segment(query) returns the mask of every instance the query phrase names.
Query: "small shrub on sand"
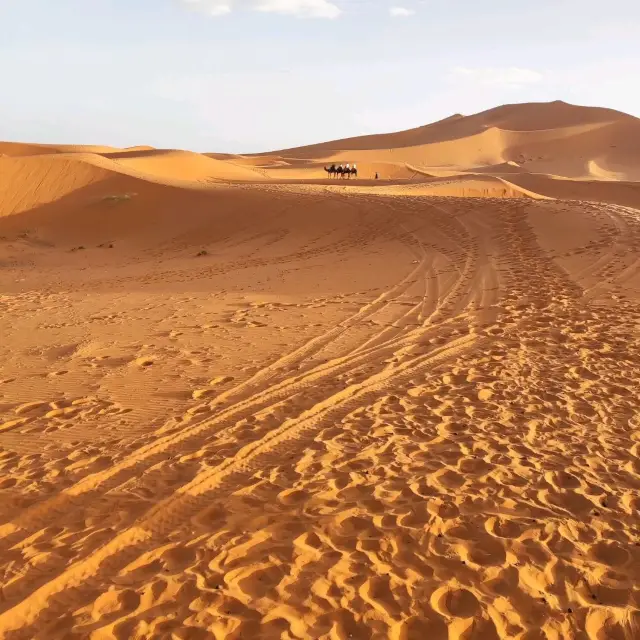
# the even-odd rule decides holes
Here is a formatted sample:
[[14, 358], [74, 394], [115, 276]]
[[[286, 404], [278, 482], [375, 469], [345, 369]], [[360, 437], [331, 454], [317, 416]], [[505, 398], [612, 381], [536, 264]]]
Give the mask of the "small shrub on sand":
[[137, 194], [131, 193], [125, 194], [115, 194], [103, 196], [102, 201], [105, 202], [112, 202], [116, 203], [130, 200]]

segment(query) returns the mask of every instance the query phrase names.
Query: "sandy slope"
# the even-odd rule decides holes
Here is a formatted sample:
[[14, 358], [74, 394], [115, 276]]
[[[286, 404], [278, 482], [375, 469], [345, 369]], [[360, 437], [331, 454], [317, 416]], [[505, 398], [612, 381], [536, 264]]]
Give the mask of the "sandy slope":
[[144, 190], [144, 183], [155, 182], [161, 184], [195, 188], [218, 182], [241, 181], [259, 181], [263, 179], [262, 175], [250, 169], [189, 152], [152, 150], [111, 152], [103, 154], [82, 152], [10, 157], [0, 157], [0, 167], [2, 203], [0, 215], [8, 215], [32, 209], [37, 206], [58, 200], [96, 183], [102, 183], [101, 189], [105, 198], [125, 194], [137, 184]]
[[[316, 169], [322, 176], [322, 167], [332, 162], [357, 163], [362, 170], [361, 175], [371, 176], [377, 171], [384, 179], [409, 178], [405, 170], [410, 168], [436, 175], [464, 174], [481, 172], [496, 175], [522, 173], [539, 175], [548, 179], [562, 177], [577, 180], [640, 180], [640, 155], [638, 144], [640, 137], [640, 119], [613, 110], [576, 106], [561, 102], [503, 106], [467, 117], [458, 115], [436, 123], [403, 132], [359, 137], [274, 152], [280, 162], [288, 162], [290, 167], [272, 167], [273, 174], [291, 176], [291, 170]], [[594, 194], [585, 190], [584, 199], [591, 199]], [[548, 195], [541, 184], [543, 195]]]
[[[353, 138], [264, 154], [240, 155], [220, 153], [198, 154], [182, 151], [139, 147], [117, 150], [110, 147], [0, 143], [0, 175], [9, 175], [9, 185], [20, 205], [17, 210], [25, 210], [37, 205], [39, 196], [13, 181], [28, 175], [28, 184], [38, 183], [41, 175], [50, 180], [62, 174], [59, 187], [39, 189], [56, 197], [73, 190], [75, 180], [96, 182], [96, 168], [116, 175], [187, 188], [202, 188], [218, 182], [251, 183], [266, 181], [274, 183], [315, 182], [328, 180], [324, 168], [333, 163], [357, 163], [360, 178], [369, 181], [377, 174], [385, 184], [425, 183], [424, 193], [451, 195], [451, 178], [460, 187], [456, 195], [502, 197], [524, 192], [542, 197], [579, 199], [640, 207], [640, 119], [609, 109], [576, 106], [559, 102], [503, 106], [470, 116], [456, 115], [436, 123], [402, 132]], [[63, 167], [67, 161], [76, 161], [88, 166], [67, 171]], [[433, 178], [444, 178], [444, 185], [432, 185]], [[508, 182], [496, 190], [494, 178]], [[479, 190], [478, 180], [487, 182]]]
[[[640, 636], [640, 219], [637, 183], [535, 174], [510, 159], [461, 173], [397, 162], [411, 177], [346, 184], [324, 180], [313, 157], [204, 155], [148, 149], [27, 147], [0, 162], [0, 638], [29, 640], [163, 638], [480, 639], [634, 639]], [[472, 119], [514, 128], [541, 127], [540, 114], [526, 106]], [[558, 127], [594, 127], [615, 117], [606, 109], [571, 117], [561, 105], [552, 124]], [[436, 138], [465, 120], [459, 115], [419, 134]]]

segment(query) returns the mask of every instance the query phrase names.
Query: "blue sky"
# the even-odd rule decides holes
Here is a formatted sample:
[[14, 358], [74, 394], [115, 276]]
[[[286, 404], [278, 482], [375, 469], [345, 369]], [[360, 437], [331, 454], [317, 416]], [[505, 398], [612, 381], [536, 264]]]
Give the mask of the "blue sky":
[[193, 0], [0, 0], [0, 139], [44, 142], [89, 143], [129, 146], [140, 144], [205, 151], [251, 152], [281, 148], [359, 134], [390, 131], [422, 125], [458, 112], [468, 114], [505, 103], [562, 99], [573, 103], [612, 107], [640, 117], [640, 2], [633, 0], [538, 0], [534, 3], [512, 0]]

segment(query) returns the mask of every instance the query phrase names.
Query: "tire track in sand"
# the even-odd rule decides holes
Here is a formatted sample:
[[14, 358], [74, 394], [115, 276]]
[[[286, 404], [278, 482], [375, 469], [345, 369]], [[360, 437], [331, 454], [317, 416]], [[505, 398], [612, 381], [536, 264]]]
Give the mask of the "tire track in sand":
[[[267, 464], [280, 461], [292, 451], [298, 451], [327, 421], [333, 424], [350, 411], [378, 395], [392, 384], [405, 378], [410, 379], [422, 370], [436, 367], [468, 350], [483, 344], [483, 339], [476, 335], [468, 335], [438, 347], [432, 347], [429, 353], [410, 357], [405, 353], [406, 359], [397, 366], [383, 366], [382, 370], [366, 380], [334, 393], [297, 417], [286, 421], [278, 428], [265, 434], [255, 441], [242, 447], [231, 457], [216, 466], [202, 471], [151, 510], [146, 515], [108, 543], [61, 571], [55, 578], [34, 591], [27, 600], [44, 602], [47, 618], [78, 603], [72, 597], [74, 588], [88, 585], [98, 576], [111, 575], [137, 556], [141, 546], [152, 540], [161, 538], [170, 530], [189, 521], [220, 491], [231, 492], [242, 484], [241, 479]], [[416, 329], [397, 339], [388, 341], [385, 346], [367, 350], [361, 356], [380, 365], [381, 356], [402, 346], [416, 344], [418, 337], [442, 330], [442, 324]], [[0, 629], [23, 629], [17, 633], [29, 634], [29, 629], [23, 626], [33, 619], [33, 614], [23, 601], [0, 616]], [[339, 363], [317, 368], [315, 374], [321, 377], [335, 377], [335, 367], [340, 366], [353, 367], [354, 354], [350, 352], [342, 356]], [[283, 381], [281, 391], [289, 394], [294, 385], [309, 383], [309, 378], [306, 374], [300, 377]], [[202, 430], [209, 431], [219, 419], [215, 417], [201, 423]], [[261, 398], [266, 402], [273, 402], [273, 390], [265, 389]], [[11, 614], [15, 614], [18, 622], [11, 622]]]
[[[236, 455], [217, 466], [203, 471], [165, 500], [158, 504], [141, 520], [86, 557], [76, 562], [13, 607], [0, 614], [0, 634], [12, 633], [15, 639], [28, 637], [29, 628], [44, 609], [51, 616], [78, 604], [72, 596], [74, 590], [91, 582], [104, 572], [112, 576], [140, 555], [142, 546], [175, 528], [176, 523], [183, 524], [198, 513], [220, 491], [231, 492], [242, 484], [242, 480], [273, 459], [281, 460], [285, 456], [298, 449], [329, 420], [335, 421], [378, 394], [393, 382], [408, 380], [422, 370], [436, 367], [479, 345], [484, 340], [476, 336], [468, 335], [437, 348], [427, 355], [412, 358], [394, 368], [385, 370], [360, 383], [330, 397], [296, 419], [290, 420], [264, 437], [243, 447]], [[34, 599], [40, 604], [37, 609], [31, 605]], [[57, 597], [59, 602], [51, 602]]]
[[[360, 323], [386, 307], [406, 291], [426, 268], [427, 258], [424, 254], [422, 261], [396, 284], [362, 307], [358, 311], [335, 327], [301, 346], [260, 371], [248, 380], [222, 394], [217, 399], [218, 404], [236, 398], [235, 404], [176, 433], [164, 435], [141, 447], [115, 465], [86, 477], [60, 494], [36, 505], [21, 515], [20, 524], [11, 523], [0, 526], [0, 539], [5, 547], [14, 542], [14, 535], [24, 528], [30, 529], [41, 526], [52, 518], [70, 508], [78, 508], [77, 497], [95, 492], [99, 488], [110, 490], [141, 472], [140, 465], [147, 461], [147, 468], [164, 457], [166, 450], [190, 438], [197, 437], [204, 431], [210, 432], [216, 426], [223, 428], [232, 420], [236, 421], [272, 402], [275, 397], [284, 398], [287, 390], [292, 394], [300, 385], [299, 379], [287, 378], [282, 385], [267, 386], [276, 373], [289, 369], [333, 341], [347, 329]], [[350, 368], [354, 363], [339, 359], [336, 363], [321, 365], [308, 372], [311, 381], [316, 382], [324, 376], [336, 376], [336, 364], [341, 371]], [[363, 353], [360, 360], [371, 358], [371, 353]], [[261, 387], [261, 391], [256, 392], [254, 387]]]

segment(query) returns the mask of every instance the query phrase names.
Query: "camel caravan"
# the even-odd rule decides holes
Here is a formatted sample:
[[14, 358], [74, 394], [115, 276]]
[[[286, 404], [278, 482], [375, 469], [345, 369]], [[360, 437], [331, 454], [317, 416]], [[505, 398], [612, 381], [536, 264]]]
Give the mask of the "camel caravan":
[[354, 164], [351, 168], [349, 164], [343, 165], [339, 165], [333, 164], [329, 167], [324, 166], [324, 169], [327, 173], [330, 179], [334, 177], [343, 179], [345, 178], [350, 179], [352, 175], [357, 178], [358, 174], [356, 165]]

